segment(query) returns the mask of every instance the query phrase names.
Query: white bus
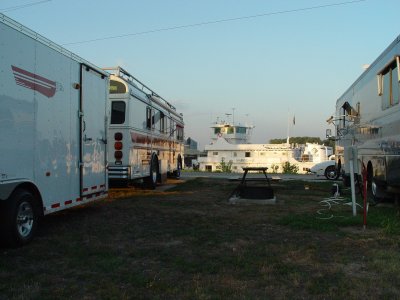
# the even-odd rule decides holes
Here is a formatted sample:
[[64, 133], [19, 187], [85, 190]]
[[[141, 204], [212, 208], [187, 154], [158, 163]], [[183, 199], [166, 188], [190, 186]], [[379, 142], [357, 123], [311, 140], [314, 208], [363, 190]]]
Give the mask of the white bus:
[[363, 169], [367, 177], [367, 181], [373, 200], [378, 201], [387, 196], [397, 196], [400, 192], [400, 116], [399, 93], [400, 65], [400, 35], [383, 52], [363, 73], [337, 101], [335, 122], [336, 132], [336, 161], [346, 183], [349, 183], [350, 171], [350, 159], [354, 160], [354, 171], [356, 178], [361, 179]]
[[106, 165], [106, 107], [108, 96], [108, 74], [72, 53], [0, 13], [0, 77], [0, 236], [10, 244], [21, 245], [27, 243], [33, 238], [39, 217], [87, 202], [106, 197], [108, 188]]
[[121, 67], [103, 68], [110, 73], [109, 104], [111, 115], [108, 130], [108, 173], [110, 183], [118, 182], [126, 183], [138, 179], [143, 179], [150, 188], [155, 188], [157, 184], [164, 182], [168, 174], [179, 177], [183, 165], [184, 133], [184, 126], [183, 117], [172, 105], [134, 77]]

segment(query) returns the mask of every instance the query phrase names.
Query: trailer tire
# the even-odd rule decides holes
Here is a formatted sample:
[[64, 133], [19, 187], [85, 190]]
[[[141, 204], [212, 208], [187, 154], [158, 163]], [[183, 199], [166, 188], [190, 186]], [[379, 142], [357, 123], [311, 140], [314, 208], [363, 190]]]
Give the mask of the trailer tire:
[[33, 238], [37, 230], [39, 218], [38, 208], [36, 200], [32, 193], [24, 189], [16, 189], [13, 193], [5, 205], [4, 217], [1, 226], [4, 234], [3, 238], [6, 245], [15, 247], [22, 246], [30, 242]]
[[151, 189], [155, 189], [157, 185], [157, 183], [159, 176], [159, 169], [158, 160], [156, 156], [153, 156], [151, 160], [150, 169], [150, 175], [146, 178], [145, 182], [147, 187]]
[[325, 177], [329, 180], [336, 180], [338, 177], [338, 172], [335, 166], [328, 166], [325, 170], [325, 174], [324, 172]]

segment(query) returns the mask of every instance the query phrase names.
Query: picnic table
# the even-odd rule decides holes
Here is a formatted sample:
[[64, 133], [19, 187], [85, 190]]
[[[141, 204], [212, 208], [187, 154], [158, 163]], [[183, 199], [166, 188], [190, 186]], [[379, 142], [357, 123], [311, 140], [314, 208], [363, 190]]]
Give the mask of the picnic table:
[[267, 175], [266, 170], [269, 168], [267, 167], [242, 167], [243, 171], [244, 171], [243, 176], [241, 181], [241, 185], [245, 185], [246, 181], [246, 177], [249, 171], [250, 172], [258, 172], [262, 171], [265, 176], [267, 182], [270, 187], [270, 181]]
[[[248, 199], [245, 201], [257, 201], [257, 203], [263, 203], [266, 201], [275, 201], [274, 193], [272, 187], [271, 189], [270, 180], [266, 172], [269, 167], [242, 167], [244, 172], [240, 183], [231, 194], [231, 199], [234, 199], [235, 203], [239, 201], [238, 199]], [[265, 175], [265, 180], [262, 178], [245, 178], [249, 172], [261, 172]], [[250, 181], [253, 181], [267, 183], [267, 185], [263, 184], [257, 184], [249, 186], [245, 183]]]

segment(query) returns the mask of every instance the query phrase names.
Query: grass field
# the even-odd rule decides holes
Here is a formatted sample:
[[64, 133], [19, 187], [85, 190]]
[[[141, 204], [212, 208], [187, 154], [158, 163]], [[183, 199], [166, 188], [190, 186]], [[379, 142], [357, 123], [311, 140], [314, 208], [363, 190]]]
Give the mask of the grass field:
[[16, 249], [0, 248], [0, 299], [304, 299], [314, 298], [327, 299], [391, 299], [400, 298], [400, 220], [398, 207], [369, 207], [367, 230], [363, 230], [361, 210], [355, 218], [346, 200], [332, 206], [330, 210], [320, 201], [330, 196], [331, 183], [317, 182], [288, 181], [273, 184], [277, 201], [276, 205], [229, 204], [228, 197], [237, 183], [222, 179], [201, 178], [184, 182], [175, 180], [176, 187], [163, 191], [149, 191], [138, 189], [114, 189], [107, 200], [48, 216], [42, 221], [37, 238], [30, 245]]

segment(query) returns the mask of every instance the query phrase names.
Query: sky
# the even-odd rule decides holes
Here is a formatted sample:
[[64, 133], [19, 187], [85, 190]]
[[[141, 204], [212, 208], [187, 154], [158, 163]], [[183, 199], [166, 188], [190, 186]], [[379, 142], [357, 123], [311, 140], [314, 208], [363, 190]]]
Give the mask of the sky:
[[0, 12], [15, 20], [100, 67], [121, 66], [175, 106], [184, 117], [186, 138], [190, 137], [198, 142], [200, 151], [210, 142], [210, 127], [216, 120], [255, 125], [251, 142], [256, 143], [267, 143], [274, 138], [286, 138], [289, 130], [289, 136], [309, 136], [325, 138], [325, 130], [329, 127], [326, 121], [334, 112], [336, 101], [363, 72], [363, 65], [372, 63], [387, 46], [399, 35], [398, 16], [399, 0], [214, 0], [148, 0], [144, 1], [128, 0], [113, 1], [97, 0], [0, 0]]

